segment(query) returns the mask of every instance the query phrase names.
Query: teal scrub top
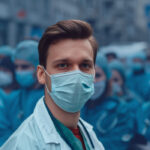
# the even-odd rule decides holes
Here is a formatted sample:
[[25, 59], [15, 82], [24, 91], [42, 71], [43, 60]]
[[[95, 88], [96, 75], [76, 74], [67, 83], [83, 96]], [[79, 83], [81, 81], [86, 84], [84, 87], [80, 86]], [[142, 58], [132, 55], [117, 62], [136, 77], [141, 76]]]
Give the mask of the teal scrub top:
[[13, 94], [6, 95], [4, 99], [3, 98], [4, 104], [4, 105], [0, 112], [0, 145], [2, 145], [8, 138], [20, 125], [33, 111], [36, 104], [39, 98], [44, 94], [44, 89], [30, 90], [20, 89], [22, 90], [18, 90], [11, 93]]
[[[95, 106], [95, 107], [90, 109], [87, 104], [86, 104], [81, 113], [81, 117], [89, 123], [93, 125], [95, 131], [98, 138], [103, 144], [106, 150], [114, 150], [118, 149], [121, 150], [125, 150], [128, 146], [130, 140], [135, 133], [137, 129], [136, 128], [136, 116], [134, 111], [139, 105], [133, 105], [135, 106], [131, 107], [132, 104], [116, 98], [117, 97], [108, 97], [102, 101], [100, 104]], [[134, 109], [133, 108], [133, 107], [137, 107]], [[90, 102], [89, 100], [89, 104], [90, 106]]]

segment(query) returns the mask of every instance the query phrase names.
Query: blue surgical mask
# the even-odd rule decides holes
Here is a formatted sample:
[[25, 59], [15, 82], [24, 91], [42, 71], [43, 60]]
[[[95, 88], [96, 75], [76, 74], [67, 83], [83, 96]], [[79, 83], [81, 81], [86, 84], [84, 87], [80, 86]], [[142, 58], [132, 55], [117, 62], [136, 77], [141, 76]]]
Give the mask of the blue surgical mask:
[[103, 92], [104, 93], [106, 86], [106, 80], [101, 80], [103, 81], [96, 82], [94, 85], [94, 89], [95, 89], [94, 93], [91, 98], [91, 100], [95, 100], [101, 96], [102, 96]]
[[12, 74], [2, 71], [0, 71], [0, 87], [5, 87], [9, 85], [13, 82], [13, 78]]
[[29, 70], [25, 71], [16, 71], [16, 79], [19, 84], [21, 87], [26, 88], [30, 87], [36, 82], [36, 78], [34, 76], [34, 71], [32, 70]]
[[50, 96], [52, 99], [56, 104], [58, 106], [62, 109], [67, 112], [71, 112], [72, 113], [80, 111], [81, 109], [84, 105], [94, 93], [94, 75], [90, 74], [84, 73], [78, 70], [75, 71], [67, 72], [49, 75], [46, 70], [45, 72], [48, 75], [51, 81], [51, 90], [50, 92], [46, 84], [47, 91]]
[[121, 86], [117, 83], [113, 83], [112, 86], [112, 93], [115, 95], [121, 92], [122, 90]]

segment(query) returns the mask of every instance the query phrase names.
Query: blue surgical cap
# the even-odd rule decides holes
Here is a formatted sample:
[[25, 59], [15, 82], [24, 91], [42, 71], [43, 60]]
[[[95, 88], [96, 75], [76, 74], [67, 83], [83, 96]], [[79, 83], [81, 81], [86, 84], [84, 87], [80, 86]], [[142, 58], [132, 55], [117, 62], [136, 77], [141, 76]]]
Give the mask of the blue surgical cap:
[[14, 56], [15, 58], [13, 59], [18, 60], [23, 60], [28, 62], [34, 66], [35, 67], [39, 64], [38, 57], [38, 42], [31, 40], [27, 40], [20, 42], [17, 46], [15, 56]]
[[120, 61], [116, 60], [113, 60], [115, 61], [110, 62], [109, 66], [111, 70], [116, 70], [118, 73], [119, 71], [119, 73], [125, 82], [126, 77], [125, 72], [125, 70], [123, 65]]
[[111, 72], [108, 66], [108, 63], [106, 57], [99, 53], [98, 52], [96, 59], [96, 65], [101, 68], [104, 72], [106, 76], [107, 79], [109, 80], [111, 77]]
[[5, 45], [6, 46], [1, 46], [0, 49], [0, 55], [8, 56], [12, 58], [14, 54], [14, 49], [9, 46]]

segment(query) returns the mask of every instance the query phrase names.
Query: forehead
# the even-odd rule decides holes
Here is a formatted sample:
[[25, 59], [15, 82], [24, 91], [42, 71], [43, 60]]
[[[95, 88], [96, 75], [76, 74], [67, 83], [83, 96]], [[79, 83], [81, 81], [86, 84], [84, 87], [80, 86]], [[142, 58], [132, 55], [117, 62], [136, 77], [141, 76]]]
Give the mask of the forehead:
[[66, 39], [64, 40], [63, 40], [51, 45], [48, 49], [48, 57], [47, 62], [53, 61], [61, 59], [69, 59], [73, 60], [80, 59], [88, 59], [92, 61], [93, 61], [94, 56], [92, 47], [88, 39], [73, 40], [71, 39]]

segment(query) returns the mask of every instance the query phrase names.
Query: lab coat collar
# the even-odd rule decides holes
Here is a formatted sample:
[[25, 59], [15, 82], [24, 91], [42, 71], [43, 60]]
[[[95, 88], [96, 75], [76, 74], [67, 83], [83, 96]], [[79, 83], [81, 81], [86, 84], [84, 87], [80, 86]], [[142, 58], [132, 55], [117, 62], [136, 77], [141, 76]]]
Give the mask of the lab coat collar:
[[[34, 113], [35, 119], [42, 135], [45, 142], [46, 143], [53, 143], [60, 144], [61, 138], [55, 127], [53, 122], [45, 106], [44, 101], [44, 95], [38, 102], [35, 108]], [[93, 127], [86, 122], [80, 118], [80, 120], [84, 125], [86, 129], [90, 132], [93, 130]], [[84, 130], [80, 122], [78, 122], [78, 124], [79, 128], [83, 131], [84, 135], [86, 133], [82, 130]]]
[[52, 120], [51, 119], [51, 118], [48, 113], [44, 103], [44, 97], [42, 97], [38, 102], [35, 108], [34, 113], [35, 119], [42, 135], [45, 142], [46, 143], [53, 143], [60, 144], [60, 136], [55, 127]]

